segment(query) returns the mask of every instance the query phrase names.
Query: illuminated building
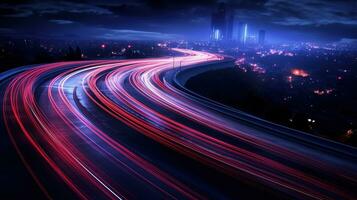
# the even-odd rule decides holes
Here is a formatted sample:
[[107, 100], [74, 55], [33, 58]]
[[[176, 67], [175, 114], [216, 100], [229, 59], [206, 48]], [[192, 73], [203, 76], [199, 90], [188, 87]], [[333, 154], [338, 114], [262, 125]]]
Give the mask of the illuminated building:
[[239, 23], [238, 26], [237, 37], [237, 41], [238, 39], [239, 44], [244, 45], [246, 44], [248, 36], [248, 25], [245, 23]]
[[211, 19], [211, 40], [216, 41], [220, 41], [226, 38], [226, 8], [224, 3], [220, 3], [216, 12], [213, 13]]
[[216, 11], [212, 13], [211, 22], [211, 26], [210, 37], [212, 41], [232, 41], [233, 39], [233, 33], [234, 17], [234, 13], [230, 10], [227, 11], [225, 3], [220, 3]]

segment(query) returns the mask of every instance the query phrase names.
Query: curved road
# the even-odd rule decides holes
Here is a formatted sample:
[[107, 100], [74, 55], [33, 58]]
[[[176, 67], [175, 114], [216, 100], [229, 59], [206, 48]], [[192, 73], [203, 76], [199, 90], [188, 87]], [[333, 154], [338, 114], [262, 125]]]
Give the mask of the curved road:
[[357, 150], [353, 148], [270, 123], [209, 100], [185, 89], [180, 77], [208, 65], [217, 65], [225, 60], [218, 55], [188, 50], [174, 49], [185, 55], [174, 58], [162, 58], [65, 62], [21, 68], [1, 74], [0, 86], [2, 107], [1, 126], [1, 147], [5, 162], [1, 163], [2, 177], [1, 194], [15, 199], [24, 197], [66, 199], [72, 198], [93, 199], [269, 199], [357, 199]]

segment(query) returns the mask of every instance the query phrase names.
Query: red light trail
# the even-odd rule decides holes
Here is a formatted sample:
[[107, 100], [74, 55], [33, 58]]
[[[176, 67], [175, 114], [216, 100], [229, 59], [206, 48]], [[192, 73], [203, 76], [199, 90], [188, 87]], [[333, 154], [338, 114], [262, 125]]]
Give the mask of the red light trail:
[[[186, 167], [192, 162], [204, 166], [236, 181], [259, 185], [280, 194], [298, 198], [328, 199], [333, 198], [354, 199], [356, 195], [355, 191], [350, 189], [357, 186], [356, 153], [355, 149], [301, 133], [266, 122], [203, 98], [183, 89], [175, 79], [177, 71], [173, 66], [181, 66], [189, 70], [194, 69], [192, 65], [210, 62], [220, 62], [223, 57], [213, 54], [188, 50], [174, 49], [185, 55], [172, 58], [160, 58], [66, 62], [40, 65], [16, 74], [11, 77], [5, 87], [2, 109], [3, 122], [11, 140], [27, 169], [47, 197], [53, 197], [50, 191], [53, 186], [45, 183], [45, 177], [38, 173], [37, 166], [23, 146], [30, 147], [49, 169], [81, 199], [95, 198], [122, 199], [144, 197], [201, 199], [210, 197], [207, 193], [214, 185], [215, 180], [205, 182], [205, 178], [192, 175]], [[217, 196], [230, 196], [216, 190]], [[177, 160], [167, 162], [172, 155], [176, 156]], [[190, 163], [180, 163], [181, 156]], [[167, 152], [170, 156], [159, 157]]]

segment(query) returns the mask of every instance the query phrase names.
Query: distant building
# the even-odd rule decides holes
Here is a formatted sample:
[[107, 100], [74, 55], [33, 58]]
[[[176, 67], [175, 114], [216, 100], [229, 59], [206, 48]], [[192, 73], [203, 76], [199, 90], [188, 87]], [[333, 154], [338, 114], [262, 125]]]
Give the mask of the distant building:
[[216, 41], [220, 41], [226, 38], [226, 24], [227, 26], [226, 19], [226, 7], [225, 3], [220, 3], [217, 10], [212, 14], [211, 21], [211, 40]]
[[227, 21], [227, 28], [226, 39], [231, 41], [232, 39], [233, 41], [233, 33], [234, 19], [234, 15], [231, 13], [228, 18]]
[[240, 21], [236, 26], [236, 39], [239, 44], [241, 42], [242, 32], [242, 24]]
[[226, 8], [226, 4], [221, 2], [218, 6], [217, 10], [212, 13], [211, 20], [211, 26], [210, 37], [212, 41], [231, 41], [233, 40], [234, 20], [234, 12], [231, 10]]
[[248, 25], [245, 23], [239, 23], [238, 26], [237, 35], [237, 39], [239, 43], [239, 44], [244, 45], [246, 44], [248, 36]]
[[265, 34], [266, 34], [265, 30], [260, 30], [258, 36], [258, 41], [259, 45], [264, 45], [265, 41]]

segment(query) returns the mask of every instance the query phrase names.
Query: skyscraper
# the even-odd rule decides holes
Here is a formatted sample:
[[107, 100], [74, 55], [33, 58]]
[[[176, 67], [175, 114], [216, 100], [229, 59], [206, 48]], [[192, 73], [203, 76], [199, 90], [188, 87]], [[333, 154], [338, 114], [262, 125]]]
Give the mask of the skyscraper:
[[265, 30], [260, 30], [259, 32], [258, 39], [259, 45], [264, 45], [265, 41]]
[[222, 40], [226, 38], [226, 24], [227, 26], [226, 19], [226, 8], [225, 3], [220, 3], [218, 7], [217, 11], [213, 12], [211, 19], [211, 40], [218, 41]]
[[241, 21], [238, 25], [237, 38], [238, 42], [242, 45], [245, 45], [247, 41], [248, 33], [248, 25], [245, 23], [241, 23]]
[[243, 24], [243, 29], [242, 40], [243, 44], [246, 44], [248, 35], [248, 24], [244, 23], [246, 24]]
[[228, 18], [227, 21], [227, 28], [226, 39], [229, 40], [233, 40], [233, 31], [234, 19], [234, 15], [231, 13]]

